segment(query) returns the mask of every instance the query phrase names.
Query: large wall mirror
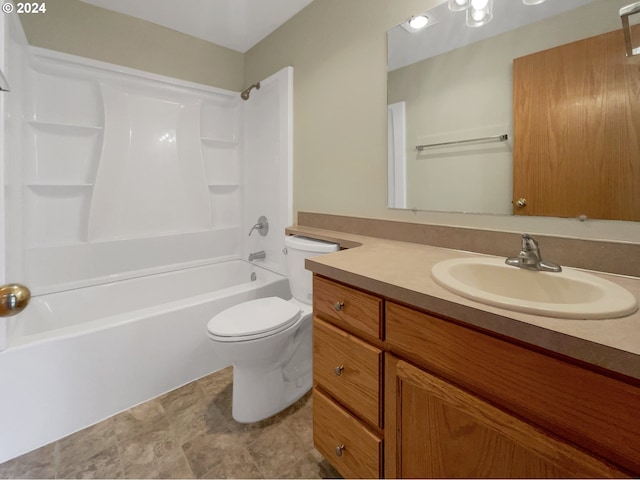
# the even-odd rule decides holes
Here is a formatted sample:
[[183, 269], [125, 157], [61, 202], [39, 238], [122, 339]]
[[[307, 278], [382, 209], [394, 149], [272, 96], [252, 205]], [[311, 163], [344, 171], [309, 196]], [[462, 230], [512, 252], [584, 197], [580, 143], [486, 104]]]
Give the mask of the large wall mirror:
[[388, 71], [389, 207], [431, 211], [588, 218], [640, 221], [640, 56], [627, 56], [619, 10], [635, 0], [547, 0], [536, 5], [524, 5], [523, 0], [493, 0], [493, 19], [485, 25], [471, 28], [465, 24], [465, 12], [451, 11], [446, 0], [425, 13], [435, 23], [416, 33], [401, 24], [388, 32]]

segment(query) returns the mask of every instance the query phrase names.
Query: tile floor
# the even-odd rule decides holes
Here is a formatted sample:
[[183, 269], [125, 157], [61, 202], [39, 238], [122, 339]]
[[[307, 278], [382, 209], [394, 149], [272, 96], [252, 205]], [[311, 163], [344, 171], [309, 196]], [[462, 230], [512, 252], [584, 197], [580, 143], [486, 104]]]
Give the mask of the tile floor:
[[339, 475], [312, 446], [311, 397], [310, 393], [280, 414], [259, 423], [246, 425], [235, 422], [231, 416], [232, 371], [229, 367], [110, 418], [100, 423], [0, 465], [0, 478], [292, 478], [331, 478]]

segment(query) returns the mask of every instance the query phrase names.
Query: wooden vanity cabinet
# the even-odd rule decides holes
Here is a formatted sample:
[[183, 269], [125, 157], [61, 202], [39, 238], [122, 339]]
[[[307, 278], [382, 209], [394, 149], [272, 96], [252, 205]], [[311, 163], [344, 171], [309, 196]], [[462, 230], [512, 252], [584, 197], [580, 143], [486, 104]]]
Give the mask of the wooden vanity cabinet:
[[[348, 477], [427, 478], [493, 478], [624, 477], [640, 473], [640, 387], [515, 343], [315, 275], [314, 280], [314, 442], [316, 447], [341, 474]], [[356, 307], [351, 301], [366, 300]]]

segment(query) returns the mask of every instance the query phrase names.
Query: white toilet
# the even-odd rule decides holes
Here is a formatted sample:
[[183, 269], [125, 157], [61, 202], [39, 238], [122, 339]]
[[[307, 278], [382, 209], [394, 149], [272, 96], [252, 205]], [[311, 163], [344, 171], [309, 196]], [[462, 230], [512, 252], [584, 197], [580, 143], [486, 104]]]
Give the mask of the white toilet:
[[289, 285], [293, 298], [287, 301], [277, 297], [261, 298], [236, 305], [214, 316], [208, 323], [208, 336], [215, 344], [216, 354], [222, 359], [233, 365], [233, 388], [232, 415], [235, 420], [242, 423], [256, 422], [278, 413], [298, 400], [312, 387], [312, 273], [305, 270], [304, 259], [310, 257], [339, 250], [339, 245], [300, 236], [285, 236]]

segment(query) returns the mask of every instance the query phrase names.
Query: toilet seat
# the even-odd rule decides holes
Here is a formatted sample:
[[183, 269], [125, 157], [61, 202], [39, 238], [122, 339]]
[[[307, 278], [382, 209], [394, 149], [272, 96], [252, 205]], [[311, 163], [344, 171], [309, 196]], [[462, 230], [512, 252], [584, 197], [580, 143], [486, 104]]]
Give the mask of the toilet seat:
[[224, 342], [234, 342], [251, 340], [272, 335], [288, 328], [301, 318], [302, 310], [295, 304], [277, 297], [266, 297], [238, 304], [214, 316], [207, 324], [208, 334], [211, 339]]

